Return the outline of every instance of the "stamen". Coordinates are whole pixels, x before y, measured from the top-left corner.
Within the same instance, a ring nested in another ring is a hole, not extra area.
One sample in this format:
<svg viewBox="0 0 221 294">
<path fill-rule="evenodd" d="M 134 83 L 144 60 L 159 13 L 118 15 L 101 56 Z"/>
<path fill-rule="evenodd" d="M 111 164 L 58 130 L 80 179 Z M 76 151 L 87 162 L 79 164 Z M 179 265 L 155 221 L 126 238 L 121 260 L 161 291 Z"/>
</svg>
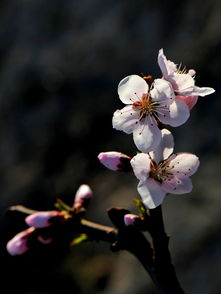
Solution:
<svg viewBox="0 0 221 294">
<path fill-rule="evenodd" d="M 159 114 L 164 116 L 166 115 L 162 112 L 158 110 L 156 110 L 156 113 L 160 113 Z"/>
<path fill-rule="evenodd" d="M 154 119 L 159 120 L 159 117 L 157 112 L 153 112 L 152 115 L 151 119 L 152 118 L 156 118 Z"/>
<path fill-rule="evenodd" d="M 153 124 L 156 123 L 156 119 L 154 117 L 150 115 L 149 118 L 150 118 L 151 126 L 155 125 Z"/>
<path fill-rule="evenodd" d="M 178 74 L 187 74 L 187 70 L 188 71 L 185 65 L 182 70 L 181 68 L 182 64 L 181 62 L 176 72 Z"/>
<path fill-rule="evenodd" d="M 144 129 L 146 124 L 145 125 L 145 121 L 142 128 L 142 129 L 139 133 L 139 135 L 141 135 Z"/>
<path fill-rule="evenodd" d="M 134 93 L 138 100 L 141 101 L 141 99 L 137 94 L 136 92 Z"/>
<path fill-rule="evenodd" d="M 174 174 L 169 171 L 174 167 L 170 167 L 169 164 L 168 166 L 169 160 L 163 160 L 163 161 L 158 164 L 158 165 L 156 164 L 151 166 L 151 173 L 150 173 L 152 177 L 153 178 L 158 181 L 161 182 L 172 179 L 174 176 Z"/>
</svg>

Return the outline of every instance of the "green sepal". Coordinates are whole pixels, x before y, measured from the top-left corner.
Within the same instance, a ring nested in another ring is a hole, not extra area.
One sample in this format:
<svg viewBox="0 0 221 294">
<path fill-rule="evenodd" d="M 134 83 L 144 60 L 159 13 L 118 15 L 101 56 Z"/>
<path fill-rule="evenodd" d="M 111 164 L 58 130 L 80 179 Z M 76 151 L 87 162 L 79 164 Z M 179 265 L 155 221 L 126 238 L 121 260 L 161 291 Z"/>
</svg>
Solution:
<svg viewBox="0 0 221 294">
<path fill-rule="evenodd" d="M 89 240 L 89 236 L 88 238 L 87 234 L 81 234 L 81 235 L 73 239 L 70 245 L 70 246 L 74 246 L 80 244 Z"/>
</svg>

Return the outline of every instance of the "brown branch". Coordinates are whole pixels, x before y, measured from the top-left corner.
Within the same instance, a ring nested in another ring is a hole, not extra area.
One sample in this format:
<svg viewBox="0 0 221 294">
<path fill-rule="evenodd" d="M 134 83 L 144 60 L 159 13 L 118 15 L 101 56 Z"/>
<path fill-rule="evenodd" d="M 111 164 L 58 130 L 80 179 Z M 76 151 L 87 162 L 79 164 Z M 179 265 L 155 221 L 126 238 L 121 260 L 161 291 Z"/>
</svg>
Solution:
<svg viewBox="0 0 221 294">
<path fill-rule="evenodd" d="M 149 211 L 150 219 L 149 231 L 151 235 L 153 244 L 154 252 L 154 256 L 155 270 L 154 274 L 158 287 L 161 287 L 162 293 L 179 294 L 184 294 L 184 292 L 180 285 L 178 280 L 176 274 L 174 267 L 171 260 L 171 257 L 168 246 L 169 244 L 169 238 L 165 232 L 163 219 L 161 206 L 158 207 Z"/>
<path fill-rule="evenodd" d="M 170 253 L 168 247 L 169 238 L 165 232 L 161 208 L 160 206 L 155 209 L 150 210 L 148 216 L 145 221 L 149 232 L 152 238 L 152 244 L 148 241 L 140 230 L 135 227 L 125 226 L 124 221 L 124 215 L 130 212 L 128 210 L 121 208 L 112 208 L 108 210 L 109 217 L 116 228 L 112 227 L 106 226 L 83 219 L 78 215 L 73 215 L 64 226 L 60 227 L 61 232 L 64 233 L 64 231 L 70 235 L 70 233 L 83 233 L 87 234 L 90 240 L 110 242 L 112 251 L 126 250 L 133 254 L 140 262 L 151 277 L 161 294 L 185 294 L 179 284 L 173 265 L 172 265 Z M 37 212 L 20 205 L 16 205 L 9 208 L 8 212 L 12 213 L 29 214 Z M 56 226 L 46 228 L 38 229 L 42 233 L 46 230 L 51 230 L 56 232 Z"/>
<path fill-rule="evenodd" d="M 99 224 L 83 219 L 80 220 L 81 224 L 80 229 L 82 233 L 86 233 L 90 238 L 91 239 L 98 241 L 103 241 L 108 242 L 112 244 L 115 242 L 116 242 L 117 238 L 118 230 L 112 227 L 106 226 Z"/>
<path fill-rule="evenodd" d="M 150 211 L 150 217 L 146 217 L 146 226 L 152 237 L 153 249 L 149 242 L 141 232 L 132 227 L 125 227 L 123 218 L 125 214 L 130 212 L 124 209 L 113 208 L 108 211 L 109 216 L 112 221 L 117 227 L 119 231 L 118 233 L 117 246 L 118 250 L 123 249 L 132 253 L 139 260 L 151 277 L 161 294 L 185 294 L 178 282 L 174 268 L 171 262 L 171 259 L 168 247 L 168 243 L 169 239 L 165 232 L 161 209 L 161 207 L 159 207 Z"/>
</svg>

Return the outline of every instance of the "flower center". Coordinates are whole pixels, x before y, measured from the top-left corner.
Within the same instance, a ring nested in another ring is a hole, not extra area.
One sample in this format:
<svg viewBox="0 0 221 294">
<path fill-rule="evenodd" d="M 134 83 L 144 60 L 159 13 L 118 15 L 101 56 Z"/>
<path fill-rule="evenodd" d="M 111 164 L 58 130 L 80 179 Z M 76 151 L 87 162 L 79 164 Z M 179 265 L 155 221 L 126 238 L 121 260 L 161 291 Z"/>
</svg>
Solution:
<svg viewBox="0 0 221 294">
<path fill-rule="evenodd" d="M 161 183 L 166 180 L 171 179 L 173 176 L 173 174 L 169 171 L 173 168 L 168 165 L 169 160 L 165 160 L 161 161 L 158 165 L 155 161 L 156 160 L 151 159 L 150 173 L 150 177 Z"/>
<path fill-rule="evenodd" d="M 133 108 L 138 111 L 140 111 L 140 121 L 143 118 L 148 116 L 149 115 L 154 116 L 156 112 L 157 107 L 159 104 L 159 103 L 152 101 L 151 96 L 150 98 L 149 94 L 143 94 L 142 98 L 140 100 L 133 103 Z"/>
</svg>

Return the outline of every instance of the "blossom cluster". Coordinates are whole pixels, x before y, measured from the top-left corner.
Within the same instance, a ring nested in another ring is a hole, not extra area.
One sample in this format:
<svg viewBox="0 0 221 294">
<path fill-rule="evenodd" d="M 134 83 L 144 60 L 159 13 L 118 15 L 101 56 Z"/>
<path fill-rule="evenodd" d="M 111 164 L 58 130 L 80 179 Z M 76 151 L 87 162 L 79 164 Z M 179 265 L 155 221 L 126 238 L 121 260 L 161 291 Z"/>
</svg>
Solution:
<svg viewBox="0 0 221 294">
<path fill-rule="evenodd" d="M 108 168 L 114 170 L 130 170 L 129 165 L 139 181 L 137 189 L 146 208 L 153 209 L 161 204 L 166 194 L 180 194 L 189 193 L 192 189 L 192 183 L 190 177 L 197 171 L 199 164 L 199 160 L 196 155 L 188 153 L 177 153 L 173 154 L 174 144 L 172 133 L 168 130 L 168 126 L 177 127 L 185 123 L 189 118 L 191 109 L 196 105 L 199 96 L 205 96 L 215 92 L 214 88 L 206 87 L 199 87 L 195 85 L 195 78 L 196 74 L 195 70 L 191 69 L 187 71 L 166 58 L 161 48 L 158 55 L 158 64 L 162 73 L 161 77 L 153 80 L 151 76 L 142 77 L 134 74 L 126 77 L 119 82 L 118 89 L 118 93 L 120 100 L 127 105 L 123 108 L 114 112 L 112 123 L 114 128 L 122 131 L 128 134 L 133 134 L 133 139 L 139 153 L 133 157 L 117 152 L 103 152 L 98 155 L 100 162 Z"/>
</svg>

